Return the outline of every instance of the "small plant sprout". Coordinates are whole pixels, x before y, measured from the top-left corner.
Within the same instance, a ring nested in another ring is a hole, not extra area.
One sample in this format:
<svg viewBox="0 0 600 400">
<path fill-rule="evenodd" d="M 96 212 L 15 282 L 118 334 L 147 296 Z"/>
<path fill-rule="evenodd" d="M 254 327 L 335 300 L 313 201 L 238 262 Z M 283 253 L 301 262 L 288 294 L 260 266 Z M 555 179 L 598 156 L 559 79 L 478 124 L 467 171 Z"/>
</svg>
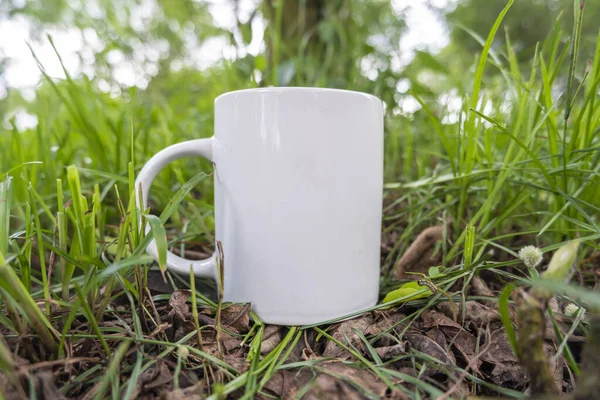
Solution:
<svg viewBox="0 0 600 400">
<path fill-rule="evenodd" d="M 529 245 L 524 247 L 518 252 L 518 256 L 528 268 L 536 268 L 542 262 L 543 254 L 541 250 L 538 247 Z"/>
</svg>

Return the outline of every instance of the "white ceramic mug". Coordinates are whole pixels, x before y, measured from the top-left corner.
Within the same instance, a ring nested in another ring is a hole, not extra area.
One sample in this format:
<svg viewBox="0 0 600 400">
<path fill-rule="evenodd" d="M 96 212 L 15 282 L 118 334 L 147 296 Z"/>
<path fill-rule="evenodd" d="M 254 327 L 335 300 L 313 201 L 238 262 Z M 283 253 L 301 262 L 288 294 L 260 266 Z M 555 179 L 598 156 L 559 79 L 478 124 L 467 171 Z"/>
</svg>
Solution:
<svg viewBox="0 0 600 400">
<path fill-rule="evenodd" d="M 142 169 L 136 182 L 141 188 L 144 208 L 153 179 L 172 160 L 200 155 L 214 163 L 216 240 L 222 243 L 224 255 L 224 302 L 250 302 L 255 313 L 266 323 L 289 325 L 313 324 L 348 315 L 374 305 L 378 301 L 383 179 L 383 104 L 378 98 L 364 93 L 333 89 L 289 87 L 283 88 L 272 87 L 236 91 L 223 94 L 215 100 L 215 129 L 213 137 L 193 140 L 170 146 L 153 156 Z M 196 276 L 216 278 L 216 256 L 204 261 L 187 260 L 169 252 L 167 262 L 171 270 L 188 275 L 192 264 Z M 154 240 L 146 249 L 156 259 L 157 249 Z"/>
</svg>

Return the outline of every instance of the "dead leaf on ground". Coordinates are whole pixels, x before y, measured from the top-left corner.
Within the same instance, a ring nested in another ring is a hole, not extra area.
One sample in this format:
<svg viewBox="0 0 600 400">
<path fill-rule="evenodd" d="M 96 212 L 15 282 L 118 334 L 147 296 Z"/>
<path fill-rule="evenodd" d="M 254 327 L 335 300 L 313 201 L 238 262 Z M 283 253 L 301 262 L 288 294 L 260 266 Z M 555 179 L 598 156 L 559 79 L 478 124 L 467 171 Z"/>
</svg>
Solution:
<svg viewBox="0 0 600 400">
<path fill-rule="evenodd" d="M 319 374 L 316 379 L 310 390 L 305 394 L 304 399 L 309 400 L 320 400 L 324 399 L 339 400 L 362 400 L 363 398 L 359 393 L 351 388 L 348 384 L 329 375 L 325 374 Z"/>
<path fill-rule="evenodd" d="M 390 337 L 394 332 L 394 327 L 398 328 L 403 329 L 405 325 L 398 323 L 407 317 L 403 314 L 398 312 L 378 311 L 372 313 L 374 320 L 373 324 L 369 325 L 364 332 L 365 336 L 372 337 L 380 335 L 387 331 L 381 338 L 374 343 L 376 346 L 380 347 L 391 346 L 397 341 Z"/>
<path fill-rule="evenodd" d="M 432 328 L 426 332 L 426 336 L 435 341 L 441 347 L 447 352 L 448 348 L 445 335 L 443 333 L 440 329 L 436 328 Z"/>
<path fill-rule="evenodd" d="M 342 322 L 336 329 L 332 336 L 335 339 L 346 346 L 350 345 L 356 348 L 360 348 L 362 341 L 358 335 L 352 330 L 355 329 L 364 334 L 367 329 L 373 322 L 373 316 L 369 313 L 353 319 Z M 350 352 L 339 346 L 333 341 L 328 341 L 323 352 L 323 357 L 329 357 L 347 359 L 353 358 Z"/>
<path fill-rule="evenodd" d="M 423 334 L 412 332 L 404 335 L 404 339 L 410 344 L 410 347 L 420 352 L 428 355 L 444 364 L 451 365 L 456 365 L 455 359 L 452 353 L 448 351 L 433 339 Z"/>
<path fill-rule="evenodd" d="M 427 329 L 442 327 L 446 327 L 455 328 L 456 330 L 460 330 L 461 326 L 450 318 L 444 314 L 435 310 L 431 309 L 423 313 L 420 318 L 421 322 L 421 327 Z"/>
<path fill-rule="evenodd" d="M 517 363 L 503 363 L 495 365 L 491 375 L 492 381 L 499 386 L 505 387 L 522 388 L 526 386 L 529 381 L 524 369 Z"/>
<path fill-rule="evenodd" d="M 250 303 L 246 303 L 244 304 L 233 304 L 226 307 L 222 309 L 221 314 L 221 318 L 222 324 L 230 326 L 234 328 L 239 333 L 247 333 L 250 329 Z"/>
<path fill-rule="evenodd" d="M 263 390 L 269 394 L 277 398 L 286 399 L 294 398 L 296 393 L 308 384 L 315 374 L 308 368 L 303 368 L 295 371 L 287 370 L 282 370 L 277 372 L 265 385 Z M 259 396 L 259 398 L 266 398 L 268 397 Z"/>
<path fill-rule="evenodd" d="M 261 354 L 266 354 L 273 350 L 281 341 L 282 339 L 281 326 L 269 325 L 264 329 L 261 346 L 260 350 Z"/>
<path fill-rule="evenodd" d="M 217 341 L 217 333 L 212 329 L 204 329 L 201 331 L 202 345 L 202 349 L 208 354 L 216 356 L 221 356 L 218 342 Z M 221 350 L 228 354 L 238 349 L 240 349 L 241 339 L 234 337 L 222 329 L 219 336 L 221 345 Z M 196 337 L 193 337 L 192 340 L 195 344 L 197 342 Z"/>
<path fill-rule="evenodd" d="M 449 220 L 444 223 L 439 225 L 429 227 L 422 231 L 407 249 L 402 256 L 396 265 L 395 270 L 395 279 L 418 279 L 418 276 L 412 275 L 407 275 L 406 272 L 416 272 L 427 273 L 429 268 L 440 264 L 442 254 L 440 250 L 435 253 L 436 244 L 442 241 L 444 237 L 451 238 L 451 225 Z"/>
<path fill-rule="evenodd" d="M 406 353 L 406 342 L 402 342 L 394 345 L 374 348 L 379 357 L 383 360 L 389 360 L 397 357 L 401 355 Z"/>
<path fill-rule="evenodd" d="M 491 364 L 493 369 L 491 373 L 492 379 L 497 385 L 506 386 L 524 385 L 528 382 L 528 378 L 524 369 L 519 364 L 507 339 L 505 331 L 501 328 L 492 332 L 490 339 L 490 344 L 485 353 L 481 355 L 480 359 Z"/>
<path fill-rule="evenodd" d="M 187 302 L 190 292 L 186 290 L 178 290 L 173 292 L 169 300 L 169 305 L 171 308 L 169 315 L 174 317 L 182 321 L 186 320 L 190 315 L 190 310 Z"/>
<path fill-rule="evenodd" d="M 421 328 L 429 329 L 432 328 L 437 328 L 445 335 L 448 345 L 454 346 L 465 360 L 468 365 L 475 355 L 476 345 L 477 339 L 460 325 L 443 313 L 433 310 L 429 310 L 421 315 Z M 477 370 L 481 362 L 479 360 L 473 368 Z"/>
<path fill-rule="evenodd" d="M 303 399 L 363 399 L 366 397 L 362 392 L 370 393 L 372 397 L 383 399 L 388 399 L 393 398 L 387 395 L 388 388 L 387 385 L 374 375 L 367 370 L 355 368 L 349 365 L 338 362 L 321 364 L 315 368 L 319 373 L 312 387 Z M 399 392 L 393 392 L 394 399 L 401 399 Z"/>
<path fill-rule="evenodd" d="M 505 329 L 499 329 L 492 332 L 490 339 L 491 343 L 489 347 L 485 353 L 480 357 L 484 360 L 494 363 L 509 362 L 517 362 L 517 359 L 513 352 L 504 330 Z"/>
<path fill-rule="evenodd" d="M 171 391 L 162 392 L 160 398 L 162 400 L 201 400 L 206 397 L 202 395 L 197 384 L 189 387 L 182 389 Z"/>
<path fill-rule="evenodd" d="M 475 296 L 488 297 L 492 298 L 496 297 L 493 293 L 489 288 L 485 281 L 478 276 L 473 276 L 470 282 L 469 291 L 471 295 Z M 495 307 L 496 303 L 490 300 L 478 300 L 483 304 L 491 307 Z"/>
<path fill-rule="evenodd" d="M 249 363 L 246 357 L 242 354 L 237 354 L 228 354 L 223 357 L 223 361 L 232 367 L 241 374 L 247 371 L 249 367 Z"/>
<path fill-rule="evenodd" d="M 471 294 L 477 296 L 490 297 L 494 297 L 492 291 L 488 287 L 484 280 L 477 276 L 473 276 L 470 282 L 471 284 L 470 288 Z"/>
<path fill-rule="evenodd" d="M 500 316 L 497 311 L 476 301 L 467 301 L 465 304 L 465 321 L 472 321 L 475 325 L 480 326 L 491 324 L 489 323 L 500 321 Z M 452 314 L 453 312 L 450 303 L 446 302 L 442 302 L 436 306 L 443 314 L 452 319 Z M 458 314 L 457 317 L 459 322 L 463 320 L 463 311 L 461 303 L 455 301 L 455 306 Z"/>
<path fill-rule="evenodd" d="M 241 340 L 230 335 L 222 331 L 221 336 L 221 342 L 226 352 L 229 353 L 234 350 L 240 347 L 242 340 Z"/>
<path fill-rule="evenodd" d="M 477 338 L 469 332 L 463 329 L 456 331 L 450 328 L 442 327 L 441 329 L 444 333 L 450 345 L 457 349 L 459 354 L 465 359 L 467 365 L 470 364 L 473 359 L 476 355 L 477 343 Z M 474 371 L 478 371 L 481 361 L 479 360 L 471 366 Z"/>
<path fill-rule="evenodd" d="M 287 362 L 296 362 L 304 360 L 305 361 L 310 357 L 316 358 L 316 355 L 313 357 L 314 351 L 315 341 L 317 334 L 316 330 L 308 329 L 303 332 L 302 336 L 295 346 L 287 360 Z"/>
<path fill-rule="evenodd" d="M 144 390 L 151 390 L 159 388 L 164 385 L 171 382 L 173 379 L 173 375 L 168 367 L 165 362 L 159 362 L 157 367 L 154 372 L 152 379 L 144 379 L 144 377 L 141 377 L 142 381 L 144 382 L 143 387 Z"/>
</svg>

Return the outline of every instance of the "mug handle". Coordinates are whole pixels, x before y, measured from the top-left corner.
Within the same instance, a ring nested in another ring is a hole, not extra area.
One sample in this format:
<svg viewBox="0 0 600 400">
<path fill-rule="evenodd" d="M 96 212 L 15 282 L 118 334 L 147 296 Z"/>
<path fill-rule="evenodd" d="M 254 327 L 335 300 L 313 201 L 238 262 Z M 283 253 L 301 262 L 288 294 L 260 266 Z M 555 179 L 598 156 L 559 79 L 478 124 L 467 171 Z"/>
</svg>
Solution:
<svg viewBox="0 0 600 400">
<path fill-rule="evenodd" d="M 155 154 L 142 168 L 135 182 L 136 194 L 136 207 L 140 213 L 147 207 L 147 202 L 150 188 L 155 178 L 161 170 L 173 161 L 186 157 L 200 156 L 212 162 L 212 138 L 206 138 L 187 141 L 169 146 Z M 216 278 L 216 252 L 210 258 L 203 260 L 189 260 L 178 256 L 169 251 L 167 253 L 167 267 L 176 272 L 184 274 L 189 274 L 191 265 L 195 276 L 202 277 Z M 155 260 L 158 260 L 158 252 L 155 240 L 153 238 L 146 249 L 147 253 L 151 255 Z M 142 195 L 142 205 L 143 209 L 139 211 L 139 196 L 140 190 Z M 150 226 L 146 225 L 146 234 L 151 230 Z"/>
</svg>

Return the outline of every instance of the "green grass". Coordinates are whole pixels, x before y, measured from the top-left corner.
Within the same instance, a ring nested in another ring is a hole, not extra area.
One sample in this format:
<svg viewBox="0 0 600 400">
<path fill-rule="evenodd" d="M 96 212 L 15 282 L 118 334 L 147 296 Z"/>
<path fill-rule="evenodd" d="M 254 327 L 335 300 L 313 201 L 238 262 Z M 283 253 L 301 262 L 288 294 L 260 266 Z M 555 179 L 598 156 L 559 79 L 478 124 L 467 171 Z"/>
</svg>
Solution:
<svg viewBox="0 0 600 400">
<path fill-rule="evenodd" d="M 176 142 L 211 135 L 213 98 L 221 92 L 249 86 L 249 77 L 240 75 L 234 63 L 226 63 L 196 77 L 207 90 L 197 99 L 193 111 L 185 115 L 165 99 L 134 89 L 126 91 L 126 100 L 100 93 L 88 79 L 56 81 L 46 76 L 35 103 L 38 127 L 20 132 L 15 125 L 0 132 L 0 290 L 2 309 L 0 321 L 0 369 L 9 375 L 15 373 L 15 359 L 5 340 L 34 335 L 40 342 L 20 351 L 33 363 L 66 358 L 74 344 L 92 340 L 102 349 L 95 365 L 60 388 L 65 394 L 83 382 L 95 386 L 95 397 L 133 397 L 139 377 L 161 360 L 176 359 L 177 371 L 187 370 L 192 356 L 209 376 L 221 371 L 225 381 L 208 389 L 214 399 L 242 390 L 247 399 L 257 395 L 277 372 L 302 368 L 319 369 L 317 361 L 286 362 L 287 357 L 304 333 L 314 329 L 326 339 L 335 340 L 326 331 L 330 321 L 320 326 L 292 327 L 271 352 L 260 355 L 263 325 L 255 325 L 243 341 L 249 345 L 250 369 L 242 373 L 217 356 L 189 343 L 202 341 L 196 304 L 216 310 L 219 306 L 196 291 L 195 282 L 165 274 L 180 287 L 191 287 L 194 324 L 198 329 L 174 343 L 150 336 L 149 326 L 159 326 L 155 305 L 165 304 L 169 296 L 150 294 L 147 288 L 149 270 L 164 270 L 164 256 L 157 266 L 143 250 L 155 235 L 162 256 L 169 245 L 185 251 L 188 240 L 213 245 L 211 165 L 200 161 L 178 161 L 159 175 L 151 194 L 155 207 L 146 211 L 140 225 L 135 209 L 133 180 L 141 165 L 158 150 Z M 600 295 L 575 285 L 534 280 L 514 272 L 517 238 L 539 245 L 548 253 L 570 239 L 581 238 L 580 259 L 600 249 L 600 103 L 597 98 L 600 84 L 600 39 L 590 67 L 577 65 L 582 13 L 577 11 L 570 42 L 562 43 L 559 23 L 540 46 L 528 71 L 522 70 L 508 39 L 504 50 L 491 46 L 505 14 L 510 11 L 510 0 L 490 31 L 472 68 L 473 79 L 459 89 L 463 99 L 461 121 L 451 124 L 443 122 L 448 113 L 435 99 L 413 92 L 423 109 L 408 117 L 395 115 L 390 104 L 386 118 L 386 183 L 383 236 L 399 233 L 382 266 L 382 296 L 400 284 L 392 280 L 394 265 L 420 230 L 449 216 L 453 223 L 452 245 L 443 249 L 443 276 L 432 280 L 440 290 L 428 299 L 408 301 L 416 310 L 407 317 L 410 322 L 439 302 L 467 300 L 464 289 L 473 276 L 487 270 L 518 286 L 539 286 L 595 309 L 600 307 Z M 371 347 L 377 338 L 360 335 L 371 357 L 342 342 L 337 343 L 356 357 L 355 366 L 369 370 L 391 389 L 398 387 L 408 398 L 437 397 L 445 391 L 432 383 L 388 368 Z M 125 297 L 133 319 L 111 327 L 103 323 L 106 314 L 120 318 L 111 303 Z M 467 381 L 516 399 L 522 394 L 493 384 L 468 371 L 457 370 Z M 276 78 L 282 53 L 279 28 L 268 31 L 275 43 L 272 72 Z M 510 325 L 508 291 L 497 299 L 505 325 Z M 418 369 L 435 362 L 424 354 L 410 353 Z M 572 372 L 579 370 L 568 347 L 562 346 Z M 511 261 L 498 261 L 487 254 L 492 250 L 510 255 Z M 386 306 L 403 304 L 411 297 L 404 297 Z M 152 227 L 150 237 L 143 233 L 146 222 Z M 463 289 L 451 291 L 455 282 L 463 282 Z M 492 102 L 491 111 L 483 111 L 487 100 Z M 312 85 L 314 81 L 299 81 L 298 85 Z M 565 89 L 559 79 L 567 76 Z M 394 384 L 401 379 L 410 386 Z M 306 68 L 310 77 L 315 65 Z"/>
</svg>

